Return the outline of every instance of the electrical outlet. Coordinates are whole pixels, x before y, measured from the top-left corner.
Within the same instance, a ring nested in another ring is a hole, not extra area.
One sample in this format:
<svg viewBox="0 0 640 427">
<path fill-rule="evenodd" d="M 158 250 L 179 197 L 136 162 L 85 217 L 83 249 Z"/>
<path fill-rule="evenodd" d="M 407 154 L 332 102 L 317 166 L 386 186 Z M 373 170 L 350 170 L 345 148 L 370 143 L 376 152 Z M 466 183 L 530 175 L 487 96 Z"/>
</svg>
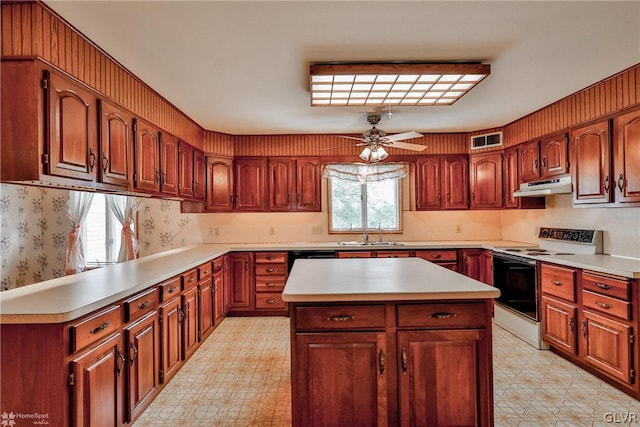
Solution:
<svg viewBox="0 0 640 427">
<path fill-rule="evenodd" d="M 319 235 L 323 233 L 323 229 L 322 226 L 314 226 L 312 229 L 312 234 L 317 235 Z"/>
<path fill-rule="evenodd" d="M 220 228 L 216 227 L 213 229 L 213 233 L 215 236 L 219 236 L 220 232 L 219 234 L 219 229 Z"/>
<path fill-rule="evenodd" d="M 456 234 L 460 234 L 462 232 L 461 225 L 456 225 Z"/>
<path fill-rule="evenodd" d="M 274 227 L 269 227 L 269 235 L 275 235 L 275 231 Z"/>
</svg>

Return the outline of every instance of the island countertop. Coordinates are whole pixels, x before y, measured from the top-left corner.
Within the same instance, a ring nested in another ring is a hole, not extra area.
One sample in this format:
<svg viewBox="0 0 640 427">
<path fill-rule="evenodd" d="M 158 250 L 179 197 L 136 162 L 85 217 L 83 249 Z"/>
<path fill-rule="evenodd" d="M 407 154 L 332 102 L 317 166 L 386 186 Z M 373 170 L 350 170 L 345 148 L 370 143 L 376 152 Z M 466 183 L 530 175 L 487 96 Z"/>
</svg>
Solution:
<svg viewBox="0 0 640 427">
<path fill-rule="evenodd" d="M 359 259 L 302 259 L 296 260 L 285 286 L 282 297 L 286 302 L 344 302 L 430 300 L 493 299 L 501 295 L 498 289 L 419 258 L 361 258 Z"/>
</svg>

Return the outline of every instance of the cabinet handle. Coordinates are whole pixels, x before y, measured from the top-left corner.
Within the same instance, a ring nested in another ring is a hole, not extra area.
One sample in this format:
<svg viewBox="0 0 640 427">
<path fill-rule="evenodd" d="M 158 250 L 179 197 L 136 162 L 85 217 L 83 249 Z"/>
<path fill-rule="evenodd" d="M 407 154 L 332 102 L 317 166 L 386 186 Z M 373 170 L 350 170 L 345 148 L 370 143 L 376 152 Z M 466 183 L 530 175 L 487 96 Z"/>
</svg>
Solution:
<svg viewBox="0 0 640 427">
<path fill-rule="evenodd" d="M 407 369 L 407 352 L 405 347 L 403 347 L 401 351 L 401 365 L 403 373 L 406 373 Z"/>
<path fill-rule="evenodd" d="M 269 268 L 265 270 L 266 272 L 271 273 L 275 271 L 275 269 L 271 268 Z"/>
<path fill-rule="evenodd" d="M 269 304 L 274 304 L 275 302 L 275 300 L 273 299 L 270 299 L 266 300 L 266 303 Z"/>
<path fill-rule="evenodd" d="M 327 319 L 327 320 L 337 322 L 341 322 L 354 320 L 354 316 L 348 315 L 336 315 L 334 316 L 329 316 Z"/>
<path fill-rule="evenodd" d="M 569 320 L 568 325 L 570 327 L 570 331 L 572 332 L 574 331 L 575 321 L 575 320 L 572 316 Z"/>
<path fill-rule="evenodd" d="M 584 338 L 585 337 L 586 339 L 587 335 L 587 323 L 585 319 L 582 323 L 581 321 L 580 330 Z"/>
<path fill-rule="evenodd" d="M 90 160 L 89 162 L 90 172 L 91 170 L 92 172 L 96 162 L 96 158 L 93 148 L 89 148 L 89 156 Z"/>
<path fill-rule="evenodd" d="M 102 168 L 105 173 L 106 173 L 109 166 L 110 162 L 105 152 L 102 152 L 102 156 L 103 164 Z"/>
<path fill-rule="evenodd" d="M 120 359 L 121 363 L 118 367 L 117 365 L 117 375 L 119 376 L 121 372 L 121 371 L 124 366 L 126 362 L 126 359 L 121 349 L 119 348 L 117 348 L 117 357 Z"/>
<path fill-rule="evenodd" d="M 265 284 L 265 286 L 270 287 L 275 287 L 275 283 L 273 282 L 269 282 Z"/>
<path fill-rule="evenodd" d="M 456 314 L 454 313 L 442 312 L 435 312 L 437 313 L 432 313 L 428 316 L 435 319 L 447 319 L 456 317 Z"/>
<path fill-rule="evenodd" d="M 446 197 L 447 197 L 447 201 L 450 201 L 451 197 L 450 196 L 450 192 L 447 192 Z"/>
<path fill-rule="evenodd" d="M 432 258 L 437 259 L 441 258 L 441 255 L 439 254 L 431 254 L 431 256 Z"/>
<path fill-rule="evenodd" d="M 600 307 L 605 309 L 609 309 L 612 308 L 612 305 L 606 303 L 598 302 L 600 301 L 595 301 L 595 304 Z"/>
<path fill-rule="evenodd" d="M 607 290 L 612 288 L 612 286 L 610 285 L 597 282 L 595 282 L 594 285 L 599 288 Z"/>
<path fill-rule="evenodd" d="M 542 157 L 542 164 L 543 168 L 546 168 L 546 157 Z"/>
<path fill-rule="evenodd" d="M 621 192 L 623 191 L 624 183 L 624 178 L 623 174 L 620 174 L 617 183 L 618 187 Z"/>
<path fill-rule="evenodd" d="M 605 192 L 608 193 L 609 191 L 609 175 L 605 176 L 603 185 L 604 185 Z"/>
<path fill-rule="evenodd" d="M 194 277 L 189 277 L 187 280 L 188 283 L 192 283 L 194 281 Z"/>
<path fill-rule="evenodd" d="M 439 203 L 441 200 L 441 194 L 439 191 L 437 194 L 437 199 Z"/>
<path fill-rule="evenodd" d="M 170 293 L 168 294 L 175 292 L 177 289 L 177 287 L 170 287 L 169 289 L 168 287 L 167 293 Z"/>
<path fill-rule="evenodd" d="M 473 192 L 471 193 L 472 199 L 472 201 L 475 201 L 475 192 Z"/>
<path fill-rule="evenodd" d="M 131 342 L 130 345 L 131 350 L 133 350 L 133 354 L 130 361 L 131 366 L 133 366 L 134 362 L 137 357 L 138 353 L 138 350 L 133 342 Z"/>
<path fill-rule="evenodd" d="M 385 360 L 384 351 L 381 349 L 379 353 L 379 366 L 380 374 L 383 374 L 385 366 Z"/>
<path fill-rule="evenodd" d="M 110 325 L 110 321 L 107 321 L 99 326 L 94 328 L 89 331 L 90 334 L 95 334 L 105 329 Z"/>
<path fill-rule="evenodd" d="M 249 269 L 249 265 L 248 261 L 245 261 L 245 270 L 248 271 Z"/>
<path fill-rule="evenodd" d="M 551 283 L 557 286 L 562 286 L 563 283 L 560 281 L 554 280 L 550 280 Z"/>
<path fill-rule="evenodd" d="M 182 322 L 185 316 L 185 314 L 181 308 L 178 312 L 178 318 L 179 322 Z"/>
<path fill-rule="evenodd" d="M 149 307 L 151 305 L 151 301 L 149 300 L 148 300 L 143 303 L 140 303 L 136 306 L 140 309 L 143 309 Z"/>
<path fill-rule="evenodd" d="M 273 256 L 266 256 L 265 259 L 268 260 L 273 260 L 277 257 Z"/>
<path fill-rule="evenodd" d="M 539 166 L 539 164 L 538 159 L 535 159 L 534 164 L 534 169 L 537 173 Z"/>
<path fill-rule="evenodd" d="M 155 181 L 156 183 L 160 183 L 161 177 L 161 172 L 158 170 L 156 170 L 155 175 Z"/>
</svg>

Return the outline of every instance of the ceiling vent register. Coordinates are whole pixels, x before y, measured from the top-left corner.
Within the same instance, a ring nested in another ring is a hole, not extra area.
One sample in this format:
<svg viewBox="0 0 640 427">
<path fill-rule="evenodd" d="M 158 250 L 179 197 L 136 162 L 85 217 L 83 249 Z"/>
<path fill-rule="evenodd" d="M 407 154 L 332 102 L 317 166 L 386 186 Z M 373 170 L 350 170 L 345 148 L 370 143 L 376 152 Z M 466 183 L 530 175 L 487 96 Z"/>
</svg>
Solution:
<svg viewBox="0 0 640 427">
<path fill-rule="evenodd" d="M 479 135 L 475 135 L 471 137 L 471 150 L 498 146 L 502 146 L 502 132 L 495 132 L 491 133 Z"/>
</svg>

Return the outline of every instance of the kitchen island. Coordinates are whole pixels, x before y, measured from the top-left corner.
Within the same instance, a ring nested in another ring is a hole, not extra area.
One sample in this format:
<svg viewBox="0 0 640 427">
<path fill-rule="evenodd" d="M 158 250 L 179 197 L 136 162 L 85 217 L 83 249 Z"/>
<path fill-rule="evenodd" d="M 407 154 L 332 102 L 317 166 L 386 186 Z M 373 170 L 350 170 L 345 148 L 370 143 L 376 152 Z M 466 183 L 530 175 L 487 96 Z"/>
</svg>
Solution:
<svg viewBox="0 0 640 427">
<path fill-rule="evenodd" d="M 491 318 L 492 300 L 500 295 L 497 289 L 418 258 L 390 258 L 386 259 L 330 259 L 296 260 L 283 292 L 283 299 L 289 303 L 291 319 L 292 415 L 293 425 L 372 426 L 468 425 L 493 426 L 493 392 Z"/>
</svg>

